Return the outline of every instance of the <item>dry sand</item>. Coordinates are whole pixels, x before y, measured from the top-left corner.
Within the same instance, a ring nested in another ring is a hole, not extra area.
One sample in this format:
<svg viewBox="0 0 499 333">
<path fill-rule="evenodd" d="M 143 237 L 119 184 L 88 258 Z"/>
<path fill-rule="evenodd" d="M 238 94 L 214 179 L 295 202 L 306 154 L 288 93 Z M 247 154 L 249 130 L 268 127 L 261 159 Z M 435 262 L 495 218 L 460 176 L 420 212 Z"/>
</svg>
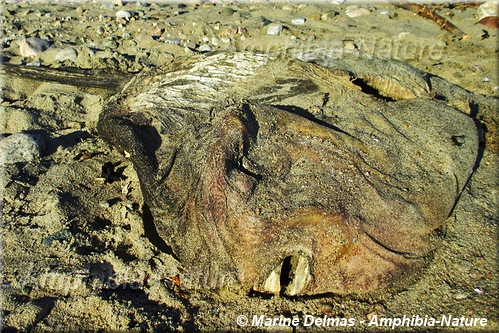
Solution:
<svg viewBox="0 0 499 333">
<path fill-rule="evenodd" d="M 485 131 L 485 144 L 479 166 L 447 224 L 446 236 L 432 263 L 417 282 L 398 294 L 379 298 L 326 296 L 307 298 L 240 296 L 229 291 L 211 292 L 182 285 L 182 267 L 164 251 L 145 212 L 136 174 L 128 159 L 99 138 L 95 129 L 98 116 L 107 98 L 116 92 L 134 73 L 151 70 L 174 59 L 209 50 L 248 50 L 285 53 L 287 48 L 324 48 L 328 53 L 356 48 L 361 51 L 404 61 L 422 70 L 441 77 L 470 91 L 489 96 L 498 96 L 497 59 L 497 30 L 477 24 L 477 5 L 433 5 L 435 11 L 452 22 L 465 33 L 464 38 L 457 38 L 434 23 L 387 3 L 362 5 L 370 14 L 352 18 L 346 15 L 347 4 L 317 3 L 233 4 L 83 3 L 8 3 L 3 5 L 0 32 L 3 44 L 2 135 L 27 131 L 32 134 L 28 139 L 16 136 L 28 151 L 20 157 L 11 152 L 2 167 L 2 260 L 1 297 L 5 332 L 28 331 L 217 331 L 238 330 L 237 317 L 258 315 L 296 317 L 302 322 L 298 327 L 246 327 L 242 331 L 332 331 L 333 327 L 303 326 L 305 315 L 354 318 L 358 325 L 337 329 L 341 331 L 382 331 L 390 329 L 366 325 L 373 315 L 389 317 L 415 316 L 439 318 L 443 315 L 488 318 L 487 326 L 467 329 L 489 331 L 498 330 L 497 209 L 498 169 L 497 114 L 479 114 L 475 117 Z M 20 54 L 20 36 L 41 38 L 50 41 L 52 47 L 35 57 L 27 58 Z M 72 70 L 75 78 L 67 85 L 50 69 Z M 104 182 L 103 166 L 113 162 L 114 178 Z M 284 28 L 279 36 L 267 35 L 268 26 L 277 24 Z M 116 13 L 120 10 L 131 11 L 131 19 L 116 22 Z M 93 70 L 82 77 L 71 68 Z M 406 328 L 407 331 L 436 331 L 432 328 Z M 306 18 L 303 25 L 292 24 L 293 18 Z M 180 273 L 180 288 L 173 280 Z M 462 331 L 458 326 L 444 330 Z"/>
</svg>

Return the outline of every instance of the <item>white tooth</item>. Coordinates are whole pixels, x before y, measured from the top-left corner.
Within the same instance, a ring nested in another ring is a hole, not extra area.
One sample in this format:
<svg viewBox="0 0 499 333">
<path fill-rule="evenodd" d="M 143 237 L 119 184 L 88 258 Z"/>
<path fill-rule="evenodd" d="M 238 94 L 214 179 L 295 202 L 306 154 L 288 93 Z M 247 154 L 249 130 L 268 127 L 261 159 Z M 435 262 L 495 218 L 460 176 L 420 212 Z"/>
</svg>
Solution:
<svg viewBox="0 0 499 333">
<path fill-rule="evenodd" d="M 270 293 L 277 294 L 280 292 L 280 276 L 282 267 L 282 263 L 274 269 L 269 275 L 265 281 L 263 288 L 264 290 L 262 291 Z"/>
<path fill-rule="evenodd" d="M 292 280 L 286 289 L 286 294 L 293 296 L 300 294 L 306 287 L 310 281 L 311 277 L 310 270 L 307 258 L 303 256 L 298 256 L 298 258 L 294 257 L 293 256 L 291 264 L 292 266 L 292 273 L 293 278 Z"/>
</svg>

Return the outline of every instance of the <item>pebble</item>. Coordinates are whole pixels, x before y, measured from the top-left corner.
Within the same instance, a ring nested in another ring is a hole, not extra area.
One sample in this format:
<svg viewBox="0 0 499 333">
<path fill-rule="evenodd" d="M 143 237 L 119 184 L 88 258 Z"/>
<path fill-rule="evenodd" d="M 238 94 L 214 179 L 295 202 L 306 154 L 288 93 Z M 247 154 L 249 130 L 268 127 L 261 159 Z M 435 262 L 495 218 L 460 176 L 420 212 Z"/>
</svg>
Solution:
<svg viewBox="0 0 499 333">
<path fill-rule="evenodd" d="M 222 37 L 221 39 L 222 43 L 223 43 L 227 44 L 231 42 L 231 39 L 227 37 Z"/>
<path fill-rule="evenodd" d="M 0 139 L 0 165 L 14 163 L 20 163 L 33 162 L 40 157 L 45 149 L 46 145 L 44 140 L 41 136 L 24 132 L 20 132 Z"/>
<path fill-rule="evenodd" d="M 180 45 L 180 40 L 176 39 L 166 39 L 165 42 L 166 43 L 178 45 Z"/>
<path fill-rule="evenodd" d="M 63 49 L 56 54 L 55 59 L 57 61 L 64 61 L 69 60 L 73 62 L 75 62 L 77 58 L 77 52 L 74 48 L 70 47 L 70 48 Z"/>
<path fill-rule="evenodd" d="M 200 46 L 198 50 L 201 52 L 211 52 L 211 50 L 212 50 L 210 45 L 206 44 L 204 44 Z"/>
<path fill-rule="evenodd" d="M 50 47 L 50 42 L 46 40 L 35 37 L 30 37 L 26 39 L 22 39 L 19 46 L 21 55 L 23 57 L 35 57 L 46 50 Z"/>
<path fill-rule="evenodd" d="M 294 25 L 303 25 L 305 23 L 306 19 L 301 17 L 297 18 L 293 18 L 291 22 Z"/>
<path fill-rule="evenodd" d="M 188 48 L 194 50 L 196 48 L 196 44 L 193 42 L 188 42 L 184 45 Z"/>
<path fill-rule="evenodd" d="M 267 31 L 267 35 L 272 35 L 277 36 L 281 34 L 283 29 L 283 26 L 279 24 L 271 24 L 270 26 L 269 24 Z"/>
<path fill-rule="evenodd" d="M 111 41 L 105 44 L 106 49 L 107 48 L 112 49 L 116 49 L 118 46 L 116 42 L 112 41 Z"/>
<path fill-rule="evenodd" d="M 211 42 L 214 46 L 220 45 L 219 44 L 219 39 L 216 37 L 212 37 Z"/>
<path fill-rule="evenodd" d="M 329 11 L 321 15 L 321 20 L 326 21 L 328 21 L 332 19 L 336 16 L 340 14 L 339 13 L 335 11 Z"/>
<path fill-rule="evenodd" d="M 123 19 L 127 21 L 131 19 L 130 18 L 134 15 L 129 11 L 125 10 L 118 10 L 120 11 L 116 12 L 116 18 L 119 19 Z"/>
<path fill-rule="evenodd" d="M 226 7 L 219 11 L 219 13 L 221 16 L 229 17 L 227 16 L 232 16 L 235 11 L 231 8 L 230 7 Z"/>
<path fill-rule="evenodd" d="M 353 5 L 346 7 L 345 13 L 347 16 L 352 18 L 361 16 L 368 15 L 371 13 L 370 10 L 354 5 Z"/>
<path fill-rule="evenodd" d="M 319 13 L 314 13 L 308 16 L 309 20 L 317 21 L 321 20 L 321 14 Z"/>
<path fill-rule="evenodd" d="M 104 10 L 114 10 L 115 5 L 112 3 L 109 2 L 107 3 L 102 4 L 100 8 Z"/>
<path fill-rule="evenodd" d="M 66 228 L 55 233 L 49 235 L 44 238 L 42 242 L 44 246 L 49 247 L 56 241 L 66 241 L 72 238 L 72 233 L 68 230 Z"/>
<path fill-rule="evenodd" d="M 39 67 L 41 66 L 41 62 L 38 58 L 37 60 L 27 63 L 26 66 L 31 67 Z"/>
<path fill-rule="evenodd" d="M 497 12 L 498 4 L 496 1 L 488 1 L 490 2 L 486 2 L 479 6 L 477 10 L 476 15 L 477 20 L 480 20 L 485 17 L 493 16 L 497 16 Z"/>
<path fill-rule="evenodd" d="M 210 39 L 208 36 L 205 36 L 202 38 L 202 42 L 207 43 L 211 40 Z"/>
</svg>

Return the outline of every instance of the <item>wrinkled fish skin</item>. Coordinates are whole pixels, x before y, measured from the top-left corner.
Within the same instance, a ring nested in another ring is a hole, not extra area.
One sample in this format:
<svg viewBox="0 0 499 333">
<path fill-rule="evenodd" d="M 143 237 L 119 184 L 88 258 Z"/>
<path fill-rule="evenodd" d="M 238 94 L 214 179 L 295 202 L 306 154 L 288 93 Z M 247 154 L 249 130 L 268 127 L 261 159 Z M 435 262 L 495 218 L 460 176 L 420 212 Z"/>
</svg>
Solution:
<svg viewBox="0 0 499 333">
<path fill-rule="evenodd" d="M 468 115 L 433 98 L 427 75 L 402 63 L 379 59 L 330 60 L 307 54 L 296 55 L 294 59 L 278 59 L 272 56 L 247 53 L 220 53 L 172 65 L 161 73 L 139 76 L 110 102 L 101 116 L 98 126 L 101 135 L 130 154 L 140 180 L 145 202 L 151 211 L 158 233 L 171 248 L 185 270 L 184 282 L 192 287 L 213 289 L 232 287 L 246 293 L 250 291 L 288 295 L 343 294 L 373 294 L 403 286 L 427 265 L 442 236 L 440 231 L 473 171 L 478 151 L 477 128 Z M 452 136 L 465 137 L 460 146 L 453 144 Z"/>
</svg>

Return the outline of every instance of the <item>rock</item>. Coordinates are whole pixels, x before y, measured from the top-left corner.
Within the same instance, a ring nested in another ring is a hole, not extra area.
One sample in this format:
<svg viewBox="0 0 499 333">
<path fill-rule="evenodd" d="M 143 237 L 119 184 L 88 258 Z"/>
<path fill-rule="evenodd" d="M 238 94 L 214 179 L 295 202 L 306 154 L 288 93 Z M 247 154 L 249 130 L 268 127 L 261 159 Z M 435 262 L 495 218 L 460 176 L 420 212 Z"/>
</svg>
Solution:
<svg viewBox="0 0 499 333">
<path fill-rule="evenodd" d="M 20 163 L 33 162 L 42 156 L 42 154 L 45 149 L 45 142 L 41 135 L 26 133 L 28 132 L 20 132 L 0 139 L 0 165 L 14 163 Z"/>
<path fill-rule="evenodd" d="M 218 46 L 219 44 L 219 39 L 216 37 L 212 37 L 211 42 L 214 46 Z"/>
<path fill-rule="evenodd" d="M 125 10 L 121 10 L 117 12 L 116 13 L 116 17 L 117 21 L 121 19 L 122 20 L 129 21 L 132 17 L 133 16 L 132 12 Z"/>
<path fill-rule="evenodd" d="M 352 18 L 361 16 L 368 15 L 371 13 L 368 9 L 354 5 L 353 5 L 346 7 L 345 13 L 347 16 Z"/>
<path fill-rule="evenodd" d="M 104 10 L 114 10 L 115 5 L 112 3 L 108 2 L 103 4 L 102 4 L 100 8 Z"/>
<path fill-rule="evenodd" d="M 77 51 L 73 48 L 70 47 L 70 48 L 63 49 L 56 54 L 55 59 L 57 61 L 64 61 L 69 60 L 73 62 L 75 62 L 77 58 Z"/>
<path fill-rule="evenodd" d="M 180 43 L 181 43 L 179 39 L 175 39 L 171 38 L 170 39 L 166 39 L 165 42 L 166 43 L 171 44 L 180 45 Z"/>
<path fill-rule="evenodd" d="M 308 17 L 309 20 L 317 21 L 321 20 L 321 14 L 319 13 L 312 13 L 314 14 L 310 14 Z"/>
<path fill-rule="evenodd" d="M 219 13 L 220 15 L 225 17 L 232 16 L 235 11 L 232 8 L 228 7 L 224 7 L 223 9 L 219 11 Z"/>
<path fill-rule="evenodd" d="M 338 12 L 334 11 L 329 11 L 321 15 L 321 20 L 326 21 L 328 21 L 332 19 L 339 14 Z"/>
<path fill-rule="evenodd" d="M 210 45 L 206 44 L 201 45 L 198 49 L 201 52 L 211 52 L 211 50 L 212 50 Z"/>
<path fill-rule="evenodd" d="M 21 55 L 23 57 L 35 57 L 39 55 L 41 53 L 47 50 L 50 46 L 50 42 L 46 40 L 40 38 L 34 37 L 30 37 L 26 39 L 22 39 L 19 46 Z"/>
<path fill-rule="evenodd" d="M 270 24 L 268 27 L 267 31 L 267 35 L 272 35 L 277 36 L 281 34 L 283 29 L 283 26 L 279 24 Z"/>
<path fill-rule="evenodd" d="M 291 22 L 294 25 L 303 25 L 305 23 L 306 19 L 301 17 L 297 18 L 293 18 Z"/>
<path fill-rule="evenodd" d="M 27 63 L 26 66 L 31 67 L 39 67 L 41 66 L 41 62 L 38 58 L 37 60 Z"/>
<path fill-rule="evenodd" d="M 486 2 L 479 6 L 477 10 L 476 15 L 477 20 L 481 20 L 485 17 L 493 16 L 497 16 L 498 2 L 494 1 L 488 1 L 490 2 Z"/>
<path fill-rule="evenodd" d="M 193 50 L 194 49 L 197 47 L 196 43 L 192 42 L 188 42 L 184 45 L 188 48 Z"/>
</svg>

